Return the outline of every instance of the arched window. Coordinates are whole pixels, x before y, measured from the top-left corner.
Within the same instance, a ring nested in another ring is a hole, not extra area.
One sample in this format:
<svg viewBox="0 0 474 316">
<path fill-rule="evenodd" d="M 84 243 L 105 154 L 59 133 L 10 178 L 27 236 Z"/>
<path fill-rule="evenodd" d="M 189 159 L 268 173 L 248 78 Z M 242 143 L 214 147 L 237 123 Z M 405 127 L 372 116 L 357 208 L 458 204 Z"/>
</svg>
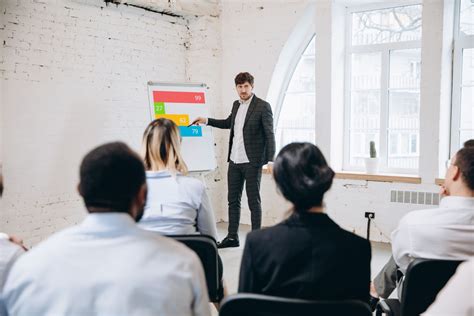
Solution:
<svg viewBox="0 0 474 316">
<path fill-rule="evenodd" d="M 468 140 L 474 138 L 474 22 L 474 2 L 467 0 L 458 0 L 456 3 L 457 7 L 456 12 L 456 19 L 454 45 L 454 55 L 452 104 L 451 127 L 451 157 L 458 151 L 457 150 L 463 147 L 463 143 Z"/>
<path fill-rule="evenodd" d="M 291 76 L 286 87 L 286 91 L 281 95 L 275 111 L 276 125 L 275 135 L 276 141 L 277 151 L 287 144 L 295 141 L 315 143 L 315 37 L 313 35 L 296 65 L 287 76 Z"/>
</svg>

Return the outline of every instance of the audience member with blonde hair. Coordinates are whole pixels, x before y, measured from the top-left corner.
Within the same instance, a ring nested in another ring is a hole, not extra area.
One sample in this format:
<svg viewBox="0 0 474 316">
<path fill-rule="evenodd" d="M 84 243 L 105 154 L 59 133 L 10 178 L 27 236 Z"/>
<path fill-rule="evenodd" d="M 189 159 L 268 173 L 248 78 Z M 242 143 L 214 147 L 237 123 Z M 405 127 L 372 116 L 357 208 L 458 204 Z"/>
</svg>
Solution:
<svg viewBox="0 0 474 316">
<path fill-rule="evenodd" d="M 181 141 L 178 127 L 173 121 L 163 118 L 155 120 L 149 124 L 143 135 L 142 154 L 146 169 L 146 177 L 148 188 L 148 195 L 145 208 L 145 212 L 140 224 L 142 228 L 159 232 L 166 235 L 187 234 L 199 233 L 211 236 L 217 240 L 217 231 L 211 204 L 204 185 L 200 180 L 186 176 L 188 169 L 181 155 Z"/>
<path fill-rule="evenodd" d="M 205 185 L 200 180 L 186 176 L 188 169 L 181 155 L 181 139 L 177 125 L 172 121 L 164 118 L 160 118 L 150 122 L 143 135 L 142 154 L 146 169 L 146 179 L 148 187 L 148 194 L 143 218 L 139 224 L 144 229 L 158 232 L 165 235 L 197 234 L 198 233 L 211 236 L 217 241 L 217 231 L 214 216 L 209 198 L 207 194 Z M 223 298 L 225 290 L 222 282 L 223 266 L 220 257 L 218 263 L 219 274 L 221 282 L 219 297 Z"/>
</svg>

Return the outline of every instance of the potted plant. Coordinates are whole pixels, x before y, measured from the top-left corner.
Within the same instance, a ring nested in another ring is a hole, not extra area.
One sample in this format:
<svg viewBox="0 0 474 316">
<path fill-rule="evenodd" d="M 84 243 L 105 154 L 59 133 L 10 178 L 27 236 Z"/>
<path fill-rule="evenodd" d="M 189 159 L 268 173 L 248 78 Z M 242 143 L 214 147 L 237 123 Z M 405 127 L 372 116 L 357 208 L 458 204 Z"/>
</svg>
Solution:
<svg viewBox="0 0 474 316">
<path fill-rule="evenodd" d="M 378 167 L 378 160 L 374 141 L 370 141 L 370 158 L 365 158 L 365 160 L 366 170 L 367 174 L 373 174 L 377 173 Z"/>
</svg>

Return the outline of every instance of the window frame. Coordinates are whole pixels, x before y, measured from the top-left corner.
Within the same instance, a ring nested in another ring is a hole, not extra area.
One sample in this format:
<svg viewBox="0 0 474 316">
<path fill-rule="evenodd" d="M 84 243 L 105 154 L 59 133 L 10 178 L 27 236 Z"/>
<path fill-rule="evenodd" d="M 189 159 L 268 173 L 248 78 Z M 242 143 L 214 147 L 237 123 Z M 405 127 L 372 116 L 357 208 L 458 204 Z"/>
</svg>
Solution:
<svg viewBox="0 0 474 316">
<path fill-rule="evenodd" d="M 352 45 L 352 14 L 354 13 L 387 9 L 417 5 L 422 5 L 422 1 L 408 1 L 401 2 L 382 3 L 371 5 L 350 7 L 346 9 L 345 25 L 346 23 L 344 79 L 344 118 L 343 141 L 343 162 L 342 169 L 345 171 L 365 171 L 364 167 L 352 165 L 350 163 L 351 92 L 352 66 L 352 54 L 359 53 L 381 53 L 381 59 L 380 105 L 380 122 L 379 131 L 380 135 L 379 148 L 377 148 L 377 152 L 379 160 L 379 173 L 410 174 L 418 174 L 420 169 L 390 168 L 387 167 L 388 155 L 390 148 L 388 148 L 388 128 L 389 120 L 388 113 L 389 109 L 390 79 L 390 51 L 409 49 L 422 49 L 422 39 L 415 41 L 410 41 L 390 43 L 384 43 L 365 45 Z"/>
<path fill-rule="evenodd" d="M 470 35 L 464 35 L 460 30 L 460 16 L 461 0 L 455 0 L 454 24 L 453 57 L 453 71 L 452 88 L 451 111 L 450 146 L 450 151 L 449 156 L 451 157 L 461 148 L 460 137 L 460 124 L 462 100 L 462 91 L 463 59 L 463 49 L 474 49 L 474 34 Z"/>
</svg>

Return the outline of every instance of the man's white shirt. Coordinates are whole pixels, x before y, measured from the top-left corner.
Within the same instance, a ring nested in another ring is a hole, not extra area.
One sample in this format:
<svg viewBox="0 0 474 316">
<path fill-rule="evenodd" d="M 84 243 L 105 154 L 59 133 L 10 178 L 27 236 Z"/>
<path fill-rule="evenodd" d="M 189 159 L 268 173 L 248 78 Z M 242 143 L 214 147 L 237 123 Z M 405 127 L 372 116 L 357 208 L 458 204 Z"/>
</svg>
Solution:
<svg viewBox="0 0 474 316">
<path fill-rule="evenodd" d="M 402 218 L 397 228 L 392 234 L 392 251 L 394 259 L 402 272 L 405 273 L 409 264 L 413 259 L 418 258 L 449 260 L 465 260 L 474 255 L 474 198 L 454 196 L 443 197 L 438 208 L 429 209 L 410 212 Z"/>
<path fill-rule="evenodd" d="M 8 235 L 0 232 L 0 293 L 1 293 L 8 274 L 13 264 L 19 257 L 21 255 L 25 252 L 20 246 L 10 241 Z"/>
<path fill-rule="evenodd" d="M 245 120 L 249 107 L 249 106 L 254 96 L 253 94 L 248 100 L 239 100 L 240 105 L 237 112 L 234 124 L 234 132 L 232 148 L 231 149 L 230 160 L 236 164 L 247 163 L 249 162 L 249 160 L 245 150 L 243 131 Z"/>
<path fill-rule="evenodd" d="M 203 182 L 197 179 L 183 175 L 179 173 L 173 175 L 170 171 L 164 170 L 162 171 L 147 171 L 146 174 L 148 191 L 144 214 L 139 224 L 140 228 L 159 232 L 165 235 L 194 234 L 199 233 L 211 236 L 215 239 L 218 239 L 216 227 L 216 223 L 212 207 Z"/>
<path fill-rule="evenodd" d="M 195 253 L 178 242 L 138 228 L 136 224 L 128 214 L 122 213 L 88 214 L 80 225 L 65 230 L 54 235 L 19 258 L 11 271 L 4 288 L 4 302 L 10 315 L 132 315 L 210 315 L 206 285 L 202 267 Z"/>
<path fill-rule="evenodd" d="M 253 95 L 247 100 L 239 100 L 239 106 L 234 123 L 234 132 L 232 148 L 231 149 L 230 160 L 236 164 L 247 163 L 249 162 L 249 160 L 245 150 L 245 147 L 243 133 L 243 128 L 245 124 L 245 119 L 251 102 L 255 94 L 251 94 Z M 208 120 L 207 118 L 205 124 L 208 125 Z"/>
</svg>

